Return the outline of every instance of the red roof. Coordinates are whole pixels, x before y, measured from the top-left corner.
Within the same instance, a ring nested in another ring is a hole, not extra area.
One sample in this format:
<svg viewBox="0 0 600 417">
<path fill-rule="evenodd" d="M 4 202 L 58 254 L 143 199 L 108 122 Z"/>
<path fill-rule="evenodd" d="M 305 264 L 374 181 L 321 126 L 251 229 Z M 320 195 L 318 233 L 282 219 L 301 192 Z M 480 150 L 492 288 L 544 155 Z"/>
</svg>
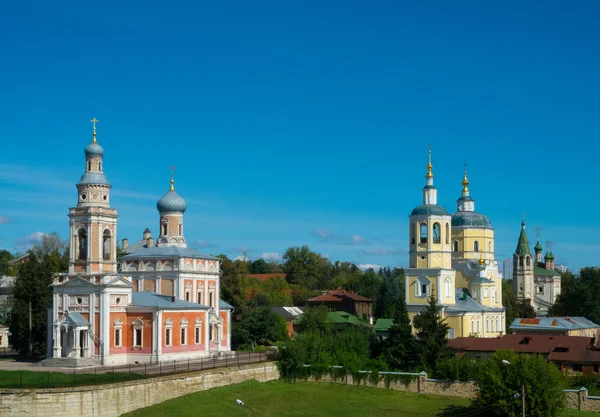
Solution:
<svg viewBox="0 0 600 417">
<path fill-rule="evenodd" d="M 287 276 L 283 273 L 273 273 L 271 274 L 246 274 L 246 277 L 251 278 L 257 279 L 258 281 L 263 282 L 269 279 L 284 278 Z"/>
<path fill-rule="evenodd" d="M 535 353 L 547 355 L 548 360 L 559 362 L 600 363 L 600 347 L 594 338 L 573 336 L 559 336 L 534 334 L 530 335 L 516 334 L 508 334 L 500 338 L 475 338 L 463 337 L 454 339 L 449 341 L 449 346 L 457 351 L 466 352 L 493 352 L 497 350 L 511 350 L 521 353 Z"/>
<path fill-rule="evenodd" d="M 361 302 L 368 302 L 372 303 L 374 301 L 372 299 L 359 295 L 351 291 L 342 290 L 340 287 L 336 290 L 325 291 L 322 295 L 308 299 L 307 302 L 313 302 L 317 303 L 326 302 L 346 302 L 350 301 Z"/>
</svg>

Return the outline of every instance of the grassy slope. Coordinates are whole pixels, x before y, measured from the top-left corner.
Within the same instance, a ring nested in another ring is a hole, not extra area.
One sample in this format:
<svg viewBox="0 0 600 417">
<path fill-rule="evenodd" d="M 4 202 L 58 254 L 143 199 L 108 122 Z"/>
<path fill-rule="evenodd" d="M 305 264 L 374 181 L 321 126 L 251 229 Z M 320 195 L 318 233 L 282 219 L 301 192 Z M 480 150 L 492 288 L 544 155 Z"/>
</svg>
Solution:
<svg viewBox="0 0 600 417">
<path fill-rule="evenodd" d="M 41 371 L 6 371 L 0 370 L 0 388 L 47 388 L 77 386 L 86 385 L 101 384 L 139 379 L 143 379 L 142 375 L 132 373 L 100 374 L 94 375 L 94 373 L 76 373 L 78 374 Z"/>
<path fill-rule="evenodd" d="M 380 389 L 338 384 L 310 383 L 289 384 L 279 381 L 264 383 L 250 381 L 245 383 L 228 386 L 188 395 L 127 414 L 126 417 L 164 417 L 175 416 L 179 417 L 242 416 L 251 415 L 244 408 L 235 404 L 237 397 L 254 409 L 257 416 L 333 416 L 337 417 L 390 416 L 400 417 L 405 416 L 416 417 L 435 416 L 441 411 L 450 406 L 466 406 L 470 402 L 466 399 L 413 394 Z M 591 416 L 598 417 L 600 414 L 569 411 L 564 412 L 560 417 L 583 417 Z"/>
</svg>

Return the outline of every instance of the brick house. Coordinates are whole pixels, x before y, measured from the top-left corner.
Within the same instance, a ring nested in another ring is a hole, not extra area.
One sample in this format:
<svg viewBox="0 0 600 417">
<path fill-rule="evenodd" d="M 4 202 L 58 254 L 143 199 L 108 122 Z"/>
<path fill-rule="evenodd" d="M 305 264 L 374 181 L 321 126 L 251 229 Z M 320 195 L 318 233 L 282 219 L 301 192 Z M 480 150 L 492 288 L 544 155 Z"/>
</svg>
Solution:
<svg viewBox="0 0 600 417">
<path fill-rule="evenodd" d="M 331 311 L 343 311 L 357 317 L 367 316 L 366 317 L 372 325 L 373 319 L 373 300 L 369 298 L 361 296 L 351 291 L 347 291 L 339 288 L 337 290 L 325 291 L 319 296 L 308 299 L 306 303 L 310 306 L 326 306 Z"/>
</svg>

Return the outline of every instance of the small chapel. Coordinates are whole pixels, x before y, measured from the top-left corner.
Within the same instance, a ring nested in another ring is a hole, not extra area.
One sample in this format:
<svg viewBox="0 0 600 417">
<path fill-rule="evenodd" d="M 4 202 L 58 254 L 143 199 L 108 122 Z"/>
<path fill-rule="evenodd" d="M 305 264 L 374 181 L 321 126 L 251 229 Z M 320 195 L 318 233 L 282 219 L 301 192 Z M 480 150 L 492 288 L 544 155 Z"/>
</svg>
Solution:
<svg viewBox="0 0 600 417">
<path fill-rule="evenodd" d="M 47 358 L 43 363 L 49 366 L 72 366 L 115 365 L 193 359 L 225 354 L 231 351 L 230 323 L 233 307 L 220 299 L 220 259 L 199 252 L 187 246 L 184 234 L 184 214 L 187 208 L 186 202 L 176 191 L 173 177 L 168 192 L 157 202 L 159 238 L 150 240 L 133 252 L 129 251 L 119 260 L 121 267 L 117 267 L 117 210 L 111 206 L 110 193 L 112 187 L 105 176 L 103 168 L 104 151 L 96 137 L 96 121 L 94 117 L 92 141 L 85 149 L 85 170 L 77 185 L 77 205 L 69 209 L 69 271 L 56 276 L 53 282 L 53 304 L 48 310 Z"/>
<path fill-rule="evenodd" d="M 414 208 L 409 217 L 409 268 L 405 270 L 405 295 L 410 321 L 424 310 L 432 297 L 436 300 L 441 315 L 449 325 L 448 338 L 465 337 L 496 338 L 506 333 L 505 310 L 502 304 L 502 275 L 494 256 L 494 231 L 487 216 L 475 211 L 475 202 L 470 193 L 466 167 L 464 171 L 461 196 L 457 199 L 457 211 L 451 215 L 447 209 L 438 203 L 437 189 L 434 185 L 433 166 L 429 149 L 427 171 L 422 204 Z"/>
</svg>

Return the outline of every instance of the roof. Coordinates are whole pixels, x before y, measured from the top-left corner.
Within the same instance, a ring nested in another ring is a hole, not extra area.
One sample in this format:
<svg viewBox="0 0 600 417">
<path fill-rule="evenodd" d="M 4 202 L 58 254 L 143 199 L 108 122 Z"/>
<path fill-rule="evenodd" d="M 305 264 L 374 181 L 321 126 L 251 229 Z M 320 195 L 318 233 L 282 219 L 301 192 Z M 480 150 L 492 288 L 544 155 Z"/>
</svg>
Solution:
<svg viewBox="0 0 600 417">
<path fill-rule="evenodd" d="M 494 283 L 493 280 L 483 277 L 478 277 L 476 278 L 469 283 L 471 284 L 492 284 Z"/>
<path fill-rule="evenodd" d="M 219 308 L 225 310 L 233 310 L 234 308 L 233 306 L 224 301 L 225 300 L 220 299 L 219 302 Z"/>
<path fill-rule="evenodd" d="M 126 254 L 131 254 L 143 249 L 147 248 L 147 243 L 148 243 L 147 239 L 143 239 L 141 240 L 128 245 L 126 248 L 121 249 L 122 252 Z"/>
<path fill-rule="evenodd" d="M 270 311 L 274 313 L 285 319 L 294 319 L 303 314 L 303 310 L 297 307 L 272 307 Z"/>
<path fill-rule="evenodd" d="M 449 347 L 455 350 L 465 352 L 494 352 L 499 349 L 510 350 L 521 353 L 535 353 L 547 355 L 548 360 L 559 362 L 560 361 L 587 363 L 593 362 L 600 363 L 600 351 L 596 342 L 595 338 L 572 336 L 568 336 L 507 334 L 500 338 L 478 338 L 460 337 L 449 341 Z"/>
<path fill-rule="evenodd" d="M 308 299 L 307 302 L 311 303 L 334 302 L 346 302 L 350 301 L 359 302 L 374 302 L 372 299 L 365 297 L 359 295 L 351 291 L 342 290 L 338 288 L 337 290 L 327 291 L 323 294 L 319 296 Z"/>
<path fill-rule="evenodd" d="M 527 236 L 525 229 L 525 222 L 523 221 L 521 225 L 522 226 L 518 241 L 518 242 L 515 254 L 520 255 L 531 255 L 530 248 Z"/>
<path fill-rule="evenodd" d="M 369 323 L 361 320 L 355 316 L 343 311 L 336 311 L 334 312 L 328 312 L 328 318 L 335 324 L 346 324 L 366 326 L 370 326 Z"/>
<path fill-rule="evenodd" d="M 30 257 L 30 256 L 29 252 L 25 254 L 13 259 L 8 261 L 8 265 L 16 265 L 20 263 L 29 259 Z"/>
<path fill-rule="evenodd" d="M 84 149 L 84 152 L 86 157 L 97 156 L 103 156 L 104 152 L 103 148 L 97 142 L 94 136 L 94 140 Z"/>
<path fill-rule="evenodd" d="M 483 228 L 487 228 L 491 229 L 492 227 L 488 217 L 483 214 L 472 211 L 458 211 L 452 215 L 451 223 L 452 227 L 460 227 Z"/>
<path fill-rule="evenodd" d="M 414 208 L 411 215 L 448 215 L 448 212 L 443 206 L 435 204 L 428 204 L 424 205 L 421 205 Z"/>
<path fill-rule="evenodd" d="M 78 184 L 83 184 L 81 185 L 90 184 L 96 184 L 109 185 L 109 184 L 105 175 L 101 172 L 92 172 L 86 171 L 82 176 Z"/>
<path fill-rule="evenodd" d="M 67 312 L 60 318 L 66 322 L 67 322 L 72 325 L 77 326 L 89 326 L 90 324 L 87 319 L 77 312 Z"/>
<path fill-rule="evenodd" d="M 157 202 L 157 209 L 160 214 L 171 212 L 178 212 L 183 213 L 186 211 L 187 205 L 184 199 L 172 188 Z"/>
<path fill-rule="evenodd" d="M 377 319 L 374 326 L 374 330 L 377 331 L 386 331 L 390 329 L 394 326 L 394 320 L 392 319 L 381 318 Z"/>
<path fill-rule="evenodd" d="M 148 259 L 159 258 L 190 258 L 214 260 L 219 260 L 219 258 L 204 254 L 195 250 L 195 249 L 185 247 L 169 246 L 157 246 L 150 248 L 145 248 L 130 254 L 123 256 L 122 260 Z"/>
<path fill-rule="evenodd" d="M 569 331 L 583 329 L 587 329 L 600 328 L 600 325 L 597 324 L 583 317 L 541 317 L 537 318 L 515 318 L 510 327 L 510 329 L 521 330 L 542 330 L 565 331 Z"/>
<path fill-rule="evenodd" d="M 248 278 L 251 278 L 256 279 L 261 282 L 263 282 L 270 279 L 285 278 L 287 274 L 283 273 L 273 273 L 269 274 L 248 274 L 244 275 Z"/>
<path fill-rule="evenodd" d="M 450 312 L 489 312 L 502 311 L 504 308 L 495 308 L 487 307 L 481 304 L 468 295 L 465 289 L 459 288 L 455 288 L 455 304 L 447 306 L 445 311 Z"/>
<path fill-rule="evenodd" d="M 174 297 L 150 292 L 132 292 L 132 302 L 130 307 L 146 307 L 166 310 L 167 309 L 173 309 L 206 310 L 211 307 L 178 299 Z"/>
<path fill-rule="evenodd" d="M 534 276 L 560 276 L 560 273 L 554 269 L 546 269 L 545 267 L 545 263 L 541 262 L 535 262 L 534 265 Z"/>
</svg>

